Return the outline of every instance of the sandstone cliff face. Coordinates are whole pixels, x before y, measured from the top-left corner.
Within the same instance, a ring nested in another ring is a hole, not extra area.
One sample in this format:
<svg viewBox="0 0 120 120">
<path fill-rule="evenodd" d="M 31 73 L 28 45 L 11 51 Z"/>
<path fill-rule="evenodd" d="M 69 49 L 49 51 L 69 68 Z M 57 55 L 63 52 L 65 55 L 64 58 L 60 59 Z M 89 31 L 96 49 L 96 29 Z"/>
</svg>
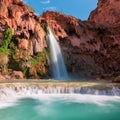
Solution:
<svg viewBox="0 0 120 120">
<path fill-rule="evenodd" d="M 81 76 L 85 76 L 100 77 L 109 77 L 119 73 L 120 71 L 120 53 L 119 55 L 120 47 L 120 24 L 113 25 L 109 25 L 109 26 L 105 24 L 103 25 L 99 25 L 101 24 L 91 21 L 82 21 L 73 17 L 65 15 L 55 12 L 47 11 L 47 12 L 43 14 L 43 16 L 46 20 L 49 25 L 53 30 L 55 35 L 59 42 L 62 48 L 65 58 L 68 69 L 70 72 L 78 74 Z"/>
<path fill-rule="evenodd" d="M 46 57 L 45 47 L 47 47 L 45 37 L 46 37 L 46 33 L 42 27 L 41 23 L 42 19 L 41 17 L 36 16 L 34 12 L 31 8 L 31 7 L 26 5 L 20 0 L 0 0 L 0 59 L 3 59 L 4 62 L 6 57 L 8 59 L 5 63 L 4 65 L 2 61 L 0 61 L 0 75 L 6 76 L 7 74 L 11 77 L 7 77 L 5 78 L 13 79 L 12 76 L 18 76 L 12 74 L 16 73 L 18 74 L 22 72 L 24 74 L 19 76 L 23 77 L 16 77 L 17 78 L 21 78 L 25 77 L 30 78 L 38 78 L 43 75 L 46 74 L 47 56 Z M 14 71 L 18 71 L 19 72 L 14 72 Z"/>
<path fill-rule="evenodd" d="M 78 19 L 71 16 L 61 14 L 57 12 L 48 11 L 44 13 L 41 17 L 37 17 L 32 10 L 31 10 L 19 0 L 0 0 L 0 47 L 1 46 L 6 45 L 4 41 L 5 37 L 5 33 L 10 37 L 6 38 L 11 42 L 7 45 L 10 50 L 10 53 L 1 54 L 2 49 L 0 48 L 0 75 L 2 74 L 9 73 L 10 76 L 25 76 L 29 78 L 38 78 L 45 75 L 49 69 L 46 69 L 47 65 L 47 60 L 46 51 L 42 50 L 47 46 L 45 39 L 46 33 L 45 33 L 47 24 L 53 30 L 56 37 L 58 41 L 61 46 L 65 59 L 68 71 L 76 74 L 80 76 L 86 76 L 98 78 L 101 77 L 110 77 L 120 75 L 120 53 L 119 55 L 120 49 L 120 17 L 119 13 L 120 11 L 120 7 L 119 9 L 120 4 L 119 0 L 99 0 L 97 9 L 91 13 L 88 21 L 82 21 Z M 11 30 L 7 28 L 12 28 L 13 33 L 11 39 L 10 34 Z M 6 64 L 8 64 L 8 69 L 6 72 Z M 25 74 L 21 75 L 21 70 Z M 7 75 L 6 78 L 10 78 Z"/>
<path fill-rule="evenodd" d="M 14 35 L 18 36 L 22 39 L 26 39 L 30 43 L 32 47 L 31 50 L 31 54 L 38 52 L 42 51 L 46 46 L 45 39 L 45 34 L 40 24 L 40 18 L 35 15 L 32 10 L 29 10 L 29 9 L 22 1 L 18 0 L 0 0 L 0 32 L 2 32 L 8 27 L 12 28 Z"/>
<path fill-rule="evenodd" d="M 90 22 L 91 21 L 94 21 L 98 23 L 105 24 L 115 24 L 120 23 L 120 0 L 99 0 L 98 3 L 98 4 L 97 8 L 93 11 L 91 13 L 89 17 Z"/>
</svg>

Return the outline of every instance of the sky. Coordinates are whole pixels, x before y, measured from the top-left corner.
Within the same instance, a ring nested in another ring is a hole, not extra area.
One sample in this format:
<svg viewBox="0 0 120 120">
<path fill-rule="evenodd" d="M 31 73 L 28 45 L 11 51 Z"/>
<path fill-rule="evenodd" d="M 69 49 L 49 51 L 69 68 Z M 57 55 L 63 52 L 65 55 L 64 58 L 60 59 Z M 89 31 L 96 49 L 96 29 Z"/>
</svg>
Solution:
<svg viewBox="0 0 120 120">
<path fill-rule="evenodd" d="M 94 10 L 97 6 L 97 4 L 98 0 L 22 0 L 27 4 L 28 4 L 35 10 L 37 15 L 40 15 L 47 10 L 55 11 L 60 12 L 64 14 L 70 15 L 78 18 L 82 20 L 87 20 L 89 15 L 92 10 Z"/>
</svg>

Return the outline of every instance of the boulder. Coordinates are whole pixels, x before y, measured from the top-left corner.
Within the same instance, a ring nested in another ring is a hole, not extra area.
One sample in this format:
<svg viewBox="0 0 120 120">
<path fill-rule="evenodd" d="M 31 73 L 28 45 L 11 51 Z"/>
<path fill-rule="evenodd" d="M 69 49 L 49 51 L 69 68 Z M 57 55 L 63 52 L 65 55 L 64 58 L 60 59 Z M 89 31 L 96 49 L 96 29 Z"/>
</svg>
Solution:
<svg viewBox="0 0 120 120">
<path fill-rule="evenodd" d="M 19 71 L 13 71 L 12 76 L 13 79 L 23 79 L 24 77 L 24 76 L 23 72 Z"/>
<path fill-rule="evenodd" d="M 0 72 L 0 81 L 6 80 L 6 79 Z"/>
<path fill-rule="evenodd" d="M 116 77 L 111 81 L 113 82 L 120 83 L 120 76 L 118 76 Z"/>
</svg>

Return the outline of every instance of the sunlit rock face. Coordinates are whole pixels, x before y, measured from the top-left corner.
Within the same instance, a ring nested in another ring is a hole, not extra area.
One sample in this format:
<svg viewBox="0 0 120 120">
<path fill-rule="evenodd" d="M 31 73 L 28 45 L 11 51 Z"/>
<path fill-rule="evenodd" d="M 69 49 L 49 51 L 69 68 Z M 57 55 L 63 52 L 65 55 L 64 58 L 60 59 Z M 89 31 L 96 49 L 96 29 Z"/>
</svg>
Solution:
<svg viewBox="0 0 120 120">
<path fill-rule="evenodd" d="M 106 77 L 110 77 L 120 75 L 120 53 L 119 55 L 120 49 L 120 14 L 119 16 L 120 8 L 120 0 L 99 0 L 98 7 L 89 15 L 89 20 L 85 21 L 80 20 L 71 16 L 61 14 L 61 13 L 49 11 L 45 12 L 41 17 L 36 16 L 33 11 L 20 0 L 0 0 L 0 45 L 2 45 L 4 36 L 4 32 L 8 27 L 12 28 L 13 34 L 13 38 L 17 40 L 17 47 L 19 48 L 19 52 L 23 50 L 26 56 L 21 56 L 21 52 L 18 57 L 16 54 L 16 58 L 24 59 L 25 61 L 29 59 L 30 55 L 34 55 L 39 52 L 40 52 L 47 46 L 45 39 L 46 34 L 42 27 L 46 27 L 46 22 L 53 31 L 56 38 L 61 46 L 65 59 L 68 71 L 76 74 L 80 76 L 85 76 L 98 78 Z M 29 72 L 33 74 L 34 73 L 36 77 L 38 72 L 39 75 L 40 68 L 44 68 L 42 64 L 37 65 L 31 68 L 30 69 L 31 65 L 26 64 L 22 66 L 26 65 L 29 69 Z M 10 61 L 9 59 L 9 64 L 12 63 L 12 70 L 13 68 L 13 63 L 15 67 L 15 61 Z M 21 69 L 18 70 L 21 71 Z"/>
<path fill-rule="evenodd" d="M 101 22 L 97 21 L 97 16 L 95 21 L 93 21 L 94 19 L 93 14 L 89 19 L 91 20 L 86 21 L 82 21 L 78 19 L 71 16 L 65 15 L 62 14 L 57 12 L 48 11 L 43 14 L 43 16 L 49 25 L 53 30 L 56 37 L 62 48 L 65 58 L 68 70 L 73 73 L 78 74 L 81 76 L 86 76 L 98 78 L 101 77 L 101 78 L 115 76 L 119 74 L 120 74 L 120 53 L 119 55 L 120 47 L 120 24 L 117 24 L 116 20 L 110 19 L 112 18 L 107 17 L 107 12 L 105 17 L 109 19 L 111 25 L 106 24 L 103 22 L 104 24 L 102 25 L 101 26 Z M 99 2 L 98 7 L 100 6 L 99 4 L 103 4 L 101 0 L 99 0 Z M 96 16 L 100 14 L 101 13 L 97 12 L 95 14 Z M 119 4 L 119 0 L 117 3 L 117 0 L 114 4 Z M 104 8 L 100 10 L 104 13 Z M 117 8 L 114 10 L 119 11 Z M 111 16 L 115 17 L 112 13 Z M 102 17 L 98 19 L 102 20 Z M 115 25 L 111 23 L 116 23 L 116 25 Z M 102 5 L 106 4 L 106 2 Z M 116 16 L 116 18 L 118 17 L 120 16 Z M 109 3 L 108 6 L 109 8 Z"/>
<path fill-rule="evenodd" d="M 89 17 L 89 18 L 90 21 L 94 21 L 98 23 L 105 24 L 115 24 L 120 23 L 120 13 L 119 15 L 120 11 L 120 0 L 99 0 L 98 3 L 98 7 L 93 11 L 91 13 Z"/>
<path fill-rule="evenodd" d="M 35 15 L 33 11 L 28 8 L 21 0 L 0 0 L 0 32 L 2 32 L 8 27 L 12 28 L 14 33 L 14 35 L 21 37 L 21 39 L 25 39 L 29 41 L 29 44 L 32 44 L 31 51 L 35 52 L 39 52 L 43 50 L 46 46 L 45 37 L 45 33 L 42 28 L 40 24 L 40 18 Z M 25 44 L 27 43 L 26 41 Z M 25 46 L 27 46 L 26 44 Z M 32 55 L 32 52 L 31 53 Z"/>
<path fill-rule="evenodd" d="M 0 0 L 0 47 L 4 46 L 5 33 L 8 29 L 9 31 L 9 35 L 12 36 L 10 40 L 10 42 L 6 48 L 6 49 L 10 51 L 6 56 L 5 49 L 1 50 L 0 51 L 0 56 L 2 59 L 2 53 L 8 60 L 4 66 L 2 61 L 2 65 L 0 65 L 0 75 L 3 80 L 6 79 L 14 79 L 33 78 L 41 78 L 39 77 L 43 75 L 45 76 L 47 69 L 46 71 L 47 61 L 46 54 L 44 51 L 47 46 L 46 41 L 46 33 L 41 24 L 42 18 L 35 15 L 34 11 L 30 6 L 23 3 L 22 0 Z M 16 71 L 18 72 L 17 75 L 16 75 L 11 74 L 16 72 Z M 42 54 L 44 57 L 39 56 Z M 8 41 L 9 40 L 5 41 L 8 42 Z"/>
</svg>

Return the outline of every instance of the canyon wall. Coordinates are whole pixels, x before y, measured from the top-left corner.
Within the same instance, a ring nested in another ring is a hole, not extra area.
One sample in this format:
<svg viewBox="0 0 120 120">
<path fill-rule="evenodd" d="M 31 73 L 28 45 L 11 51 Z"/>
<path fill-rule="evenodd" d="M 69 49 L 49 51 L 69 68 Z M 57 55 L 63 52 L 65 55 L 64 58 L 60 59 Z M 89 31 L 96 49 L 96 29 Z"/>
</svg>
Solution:
<svg viewBox="0 0 120 120">
<path fill-rule="evenodd" d="M 87 21 L 82 21 L 74 17 L 59 13 L 60 12 L 47 11 L 40 17 L 36 16 L 33 9 L 29 6 L 24 4 L 21 0 L 0 0 L 0 61 L 0 75 L 4 75 L 6 77 L 0 77 L 6 79 L 11 79 L 15 77 L 18 78 L 44 78 L 50 75 L 50 72 L 48 68 L 48 50 L 46 42 L 47 31 L 46 29 L 48 25 L 51 28 L 56 38 L 61 46 L 67 67 L 68 71 L 81 77 L 90 77 L 98 79 L 101 78 L 107 78 L 120 75 L 120 24 L 120 0 L 99 0 L 97 8 L 93 11 L 91 13 Z M 6 38 L 10 42 L 6 44 Z"/>
<path fill-rule="evenodd" d="M 111 24 L 111 25 L 120 23 L 120 13 L 119 15 L 120 11 L 120 1 L 118 0 L 99 0 L 98 3 L 98 5 L 96 9 L 92 11 L 89 17 L 89 20 L 92 21 L 103 24 Z"/>
<path fill-rule="evenodd" d="M 67 66 L 68 70 L 73 73 L 78 74 L 81 76 L 100 78 L 108 78 L 114 76 L 120 75 L 120 53 L 119 55 L 120 47 L 120 26 L 119 22 L 120 22 L 119 14 L 118 14 L 120 11 L 119 7 L 120 1 L 112 0 L 99 0 L 98 5 L 98 7 L 90 14 L 89 19 L 88 21 L 82 21 L 78 19 L 71 16 L 61 14 L 57 12 L 48 11 L 43 14 L 43 16 L 46 20 L 49 25 L 54 32 L 55 35 L 62 48 Z M 113 11 L 115 12 L 111 12 L 111 9 Z"/>
<path fill-rule="evenodd" d="M 42 27 L 42 18 L 35 15 L 34 11 L 30 6 L 25 4 L 20 0 L 0 0 L 0 47 L 1 45 L 0 52 L 0 75 L 4 75 L 6 77 L 1 77 L 1 79 L 6 79 L 21 78 L 21 79 L 25 77 L 30 78 L 38 78 L 43 75 L 46 74 L 46 67 L 47 63 L 46 62 L 47 60 L 45 48 L 47 47 L 46 40 L 46 33 L 44 29 Z"/>
<path fill-rule="evenodd" d="M 0 0 L 0 32 L 3 32 L 6 28 L 11 27 L 15 36 L 19 36 L 24 42 L 20 42 L 18 46 L 22 49 L 27 49 L 27 46 L 24 46 L 24 43 L 27 43 L 27 41 L 31 44 L 31 48 L 30 50 L 31 54 L 42 51 L 46 46 L 45 39 L 45 34 L 40 24 L 41 20 L 38 16 L 36 16 L 33 10 L 29 8 L 31 7 L 26 5 L 20 0 Z"/>
</svg>

